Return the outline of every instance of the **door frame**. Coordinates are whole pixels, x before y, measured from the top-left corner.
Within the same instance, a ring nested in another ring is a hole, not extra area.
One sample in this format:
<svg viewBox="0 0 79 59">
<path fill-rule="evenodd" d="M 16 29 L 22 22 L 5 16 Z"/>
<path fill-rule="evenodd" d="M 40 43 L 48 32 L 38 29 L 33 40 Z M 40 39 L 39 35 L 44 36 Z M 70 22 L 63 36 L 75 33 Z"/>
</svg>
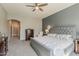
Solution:
<svg viewBox="0 0 79 59">
<path fill-rule="evenodd" d="M 20 35 L 21 23 L 19 20 L 13 19 L 11 19 L 9 20 L 10 24 L 9 23 L 10 31 L 10 38 L 14 37 L 12 35 L 12 22 L 15 21 L 13 22 L 18 22 L 19 26 L 19 37 L 18 37 L 20 40 Z"/>
</svg>

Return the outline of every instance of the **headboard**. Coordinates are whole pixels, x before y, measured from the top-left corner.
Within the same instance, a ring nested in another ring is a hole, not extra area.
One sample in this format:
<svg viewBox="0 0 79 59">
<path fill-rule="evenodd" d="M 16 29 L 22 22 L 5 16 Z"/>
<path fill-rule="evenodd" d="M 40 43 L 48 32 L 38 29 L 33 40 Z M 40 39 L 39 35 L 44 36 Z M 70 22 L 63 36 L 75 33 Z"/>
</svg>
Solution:
<svg viewBox="0 0 79 59">
<path fill-rule="evenodd" d="M 53 27 L 50 31 L 51 33 L 64 34 L 68 34 L 72 35 L 75 40 L 76 38 L 76 30 L 75 25 L 57 25 L 53 26 Z"/>
</svg>

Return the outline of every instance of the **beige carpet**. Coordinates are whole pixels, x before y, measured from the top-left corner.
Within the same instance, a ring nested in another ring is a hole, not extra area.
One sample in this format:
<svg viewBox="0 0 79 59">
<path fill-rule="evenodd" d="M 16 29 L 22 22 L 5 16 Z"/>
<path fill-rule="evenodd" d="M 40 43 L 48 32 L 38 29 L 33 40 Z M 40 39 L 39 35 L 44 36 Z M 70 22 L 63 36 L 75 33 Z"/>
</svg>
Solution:
<svg viewBox="0 0 79 59">
<path fill-rule="evenodd" d="M 37 56 L 37 55 L 33 49 L 32 49 L 30 45 L 30 41 L 19 40 L 17 39 L 12 39 L 11 41 L 10 39 L 8 46 L 9 44 L 8 48 L 9 48 L 7 55 L 8 56 Z M 79 56 L 79 54 L 75 54 L 73 51 L 70 55 L 71 56 Z"/>
<path fill-rule="evenodd" d="M 9 50 L 8 51 L 7 56 L 37 56 L 33 49 L 32 49 L 30 45 L 30 41 L 26 41 L 15 39 L 9 41 L 9 47 L 8 45 Z"/>
</svg>

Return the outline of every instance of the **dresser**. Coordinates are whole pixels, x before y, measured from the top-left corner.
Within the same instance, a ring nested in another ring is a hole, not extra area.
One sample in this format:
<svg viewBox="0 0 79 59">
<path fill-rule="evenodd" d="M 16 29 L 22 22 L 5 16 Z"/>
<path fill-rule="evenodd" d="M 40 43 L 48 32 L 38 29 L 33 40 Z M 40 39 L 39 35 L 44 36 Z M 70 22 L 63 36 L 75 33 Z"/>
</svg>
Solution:
<svg viewBox="0 0 79 59">
<path fill-rule="evenodd" d="M 0 56 L 5 56 L 7 54 L 8 48 L 8 37 L 0 37 Z"/>
<path fill-rule="evenodd" d="M 31 37 L 34 37 L 34 30 L 32 29 L 26 29 L 25 32 L 25 40 L 30 40 Z"/>
</svg>

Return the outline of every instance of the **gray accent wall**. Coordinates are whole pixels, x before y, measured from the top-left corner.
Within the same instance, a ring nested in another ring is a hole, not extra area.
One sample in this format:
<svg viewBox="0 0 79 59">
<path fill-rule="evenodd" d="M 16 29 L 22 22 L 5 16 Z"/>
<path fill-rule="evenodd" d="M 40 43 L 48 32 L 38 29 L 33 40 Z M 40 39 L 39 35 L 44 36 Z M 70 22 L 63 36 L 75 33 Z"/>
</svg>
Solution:
<svg viewBox="0 0 79 59">
<path fill-rule="evenodd" d="M 61 10 L 61 11 L 47 17 L 42 20 L 42 29 L 44 30 L 45 29 L 47 25 L 51 25 L 52 26 L 61 24 L 68 25 L 75 25 L 76 27 L 76 32 L 79 33 L 79 4 L 76 4 L 63 10 Z"/>
</svg>

